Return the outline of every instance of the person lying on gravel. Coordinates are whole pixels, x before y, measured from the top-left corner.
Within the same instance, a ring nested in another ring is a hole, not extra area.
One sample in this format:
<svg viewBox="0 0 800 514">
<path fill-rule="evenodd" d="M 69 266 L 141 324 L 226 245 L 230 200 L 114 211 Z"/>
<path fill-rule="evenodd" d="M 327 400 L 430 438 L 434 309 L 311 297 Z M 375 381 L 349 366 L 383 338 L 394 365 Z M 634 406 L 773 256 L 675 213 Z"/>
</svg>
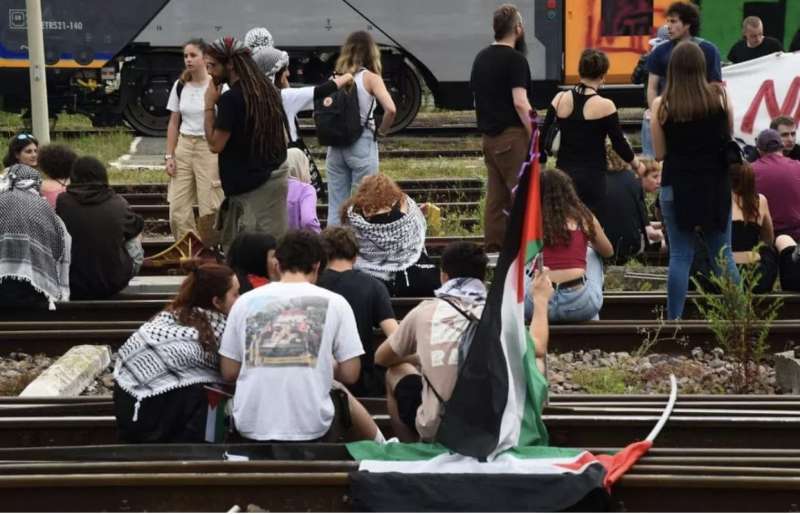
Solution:
<svg viewBox="0 0 800 514">
<path fill-rule="evenodd" d="M 229 267 L 211 263 L 198 265 L 193 260 L 185 265 L 188 274 L 175 298 L 167 308 L 147 322 L 120 347 L 114 369 L 115 388 L 113 396 L 118 432 L 121 440 L 130 443 L 198 443 L 204 441 L 208 406 L 205 384 L 220 383 L 218 348 L 226 323 L 226 317 L 239 296 L 239 285 L 237 277 Z"/>
<path fill-rule="evenodd" d="M 441 288 L 435 292 L 436 298 L 422 302 L 404 317 L 396 331 L 376 350 L 375 363 L 386 368 L 387 407 L 395 434 L 402 442 L 433 441 L 439 426 L 443 405 L 451 396 L 458 374 L 459 351 L 462 335 L 469 325 L 467 314 L 480 318 L 485 304 L 487 291 L 484 283 L 488 259 L 482 248 L 472 243 L 459 242 L 448 245 L 442 255 Z M 543 373 L 549 333 L 546 304 L 554 292 L 546 268 L 543 273 L 537 272 L 531 287 L 536 308 L 530 330 L 536 349 L 537 364 Z"/>
<path fill-rule="evenodd" d="M 71 237 L 63 223 L 40 193 L 41 177 L 38 171 L 24 164 L 14 164 L 0 180 L 0 258 L 0 307 L 46 307 L 53 302 L 69 300 L 70 295 L 70 281 Z"/>
</svg>

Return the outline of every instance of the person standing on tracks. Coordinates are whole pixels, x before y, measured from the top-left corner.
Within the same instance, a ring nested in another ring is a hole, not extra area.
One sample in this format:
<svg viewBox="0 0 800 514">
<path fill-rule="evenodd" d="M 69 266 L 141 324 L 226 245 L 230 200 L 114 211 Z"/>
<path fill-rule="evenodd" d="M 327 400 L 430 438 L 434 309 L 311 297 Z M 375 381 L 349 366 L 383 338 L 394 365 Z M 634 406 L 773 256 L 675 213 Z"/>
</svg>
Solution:
<svg viewBox="0 0 800 514">
<path fill-rule="evenodd" d="M 664 160 L 660 196 L 660 206 L 668 237 L 669 247 L 669 263 L 667 287 L 667 313 L 670 320 L 678 319 L 682 316 L 689 282 L 690 270 L 696 250 L 696 241 L 702 241 L 711 260 L 710 265 L 716 274 L 726 272 L 738 283 L 739 275 L 731 250 L 731 184 L 725 150 L 733 131 L 733 108 L 721 85 L 706 81 L 707 70 L 704 53 L 698 44 L 687 40 L 677 45 L 671 53 L 664 95 L 653 99 L 653 116 L 651 127 L 656 160 Z M 723 251 L 727 267 L 725 271 L 719 268 L 717 258 Z"/>
<path fill-rule="evenodd" d="M 666 86 L 668 66 L 672 52 L 681 41 L 693 41 L 698 44 L 705 57 L 706 77 L 707 82 L 716 82 L 721 84 L 722 80 L 720 54 L 718 48 L 712 43 L 697 37 L 700 30 L 700 12 L 697 6 L 691 3 L 678 1 L 671 4 L 665 12 L 666 22 L 670 41 L 656 46 L 650 54 L 647 61 L 648 80 L 647 85 L 647 104 L 651 113 L 655 113 L 653 102 L 657 96 L 662 95 Z"/>
<path fill-rule="evenodd" d="M 286 122 L 279 92 L 266 78 L 252 58 L 250 49 L 231 36 L 217 40 L 208 47 L 205 54 L 207 67 L 216 87 L 207 87 L 205 96 L 204 130 L 210 151 L 219 154 L 220 177 L 226 198 L 220 209 L 217 228 L 221 228 L 222 247 L 226 252 L 239 231 L 247 230 L 268 233 L 277 238 L 283 235 L 287 228 L 287 171 L 282 165 L 286 161 L 288 139 L 285 128 Z M 226 82 L 231 88 L 223 93 L 220 86 Z"/>
<path fill-rule="evenodd" d="M 328 211 L 327 222 L 328 226 L 338 225 L 340 207 L 364 177 L 378 173 L 379 166 L 378 147 L 378 139 L 386 136 L 394 121 L 396 114 L 396 107 L 381 76 L 382 68 L 380 51 L 371 35 L 364 31 L 357 31 L 350 34 L 342 47 L 335 68 L 335 75 L 343 76 L 351 74 L 357 92 L 361 126 L 365 128 L 357 141 L 348 147 L 328 147 L 326 158 L 326 168 L 328 187 Z M 382 107 L 384 114 L 380 127 L 376 128 L 374 113 L 376 100 Z"/>
<path fill-rule="evenodd" d="M 482 134 L 482 145 L 487 172 L 487 186 L 484 219 L 484 235 L 486 251 L 490 253 L 499 252 L 503 244 L 506 230 L 507 218 L 512 206 L 512 192 L 518 181 L 519 170 L 528 153 L 528 147 L 531 135 L 530 114 L 532 108 L 528 98 L 531 76 L 526 54 L 525 34 L 522 17 L 516 6 L 505 3 L 496 9 L 493 16 L 494 43 L 480 51 L 474 61 L 471 73 L 470 86 L 474 93 L 478 131 Z"/>
<path fill-rule="evenodd" d="M 174 83 L 166 106 L 171 113 L 168 126 L 165 160 L 166 172 L 169 176 L 168 195 L 170 228 L 176 241 L 181 239 L 189 232 L 196 232 L 208 248 L 217 244 L 218 235 L 214 230 L 214 218 L 224 197 L 219 176 L 218 158 L 210 151 L 205 139 L 204 124 L 205 92 L 212 82 L 203 60 L 206 44 L 202 39 L 192 39 L 183 46 L 185 69 L 180 78 Z M 199 206 L 199 218 L 195 221 L 194 204 Z"/>
<path fill-rule="evenodd" d="M 781 42 L 774 37 L 764 37 L 764 29 L 762 20 L 756 16 L 748 16 L 743 20 L 742 27 L 742 32 L 743 38 L 733 45 L 728 54 L 728 60 L 734 63 L 740 63 L 755 59 L 777 52 L 783 52 L 783 46 Z"/>
<path fill-rule="evenodd" d="M 561 141 L 557 159 L 557 167 L 568 174 L 572 179 L 579 198 L 599 219 L 603 217 L 602 208 L 606 194 L 606 178 L 607 164 L 605 147 L 606 137 L 610 138 L 614 151 L 640 175 L 645 171 L 622 132 L 616 107 L 612 100 L 600 96 L 597 92 L 604 82 L 609 66 L 609 60 L 604 52 L 593 49 L 587 49 L 582 52 L 579 63 L 580 83 L 570 91 L 561 92 L 554 97 L 548 109 L 541 133 L 542 149 L 550 127 L 554 122 L 559 124 Z M 543 150 L 541 160 L 546 161 L 547 155 Z"/>
</svg>

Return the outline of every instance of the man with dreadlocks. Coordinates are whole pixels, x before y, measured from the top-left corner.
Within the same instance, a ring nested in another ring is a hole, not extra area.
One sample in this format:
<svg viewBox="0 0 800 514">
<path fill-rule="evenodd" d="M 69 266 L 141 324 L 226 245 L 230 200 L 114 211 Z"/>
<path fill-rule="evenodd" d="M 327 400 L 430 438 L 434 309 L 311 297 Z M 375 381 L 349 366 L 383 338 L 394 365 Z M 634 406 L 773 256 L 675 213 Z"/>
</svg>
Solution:
<svg viewBox="0 0 800 514">
<path fill-rule="evenodd" d="M 205 54 L 207 69 L 217 87 L 207 87 L 205 99 L 204 128 L 210 151 L 219 154 L 219 168 L 222 185 L 226 198 L 220 210 L 217 226 L 220 230 L 223 248 L 226 252 L 239 231 L 251 231 L 268 233 L 277 238 L 283 236 L 287 226 L 287 172 L 283 165 L 287 154 L 286 122 L 280 94 L 259 69 L 251 57 L 251 50 L 238 40 L 229 36 L 218 40 L 209 46 Z M 227 83 L 231 89 L 221 94 L 220 85 Z"/>
</svg>

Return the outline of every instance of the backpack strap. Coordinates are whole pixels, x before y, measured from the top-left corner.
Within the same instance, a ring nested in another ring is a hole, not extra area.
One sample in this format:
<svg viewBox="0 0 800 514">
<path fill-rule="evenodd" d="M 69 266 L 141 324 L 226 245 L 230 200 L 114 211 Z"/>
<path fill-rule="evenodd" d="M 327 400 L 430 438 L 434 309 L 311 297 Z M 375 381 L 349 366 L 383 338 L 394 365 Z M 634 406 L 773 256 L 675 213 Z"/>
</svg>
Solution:
<svg viewBox="0 0 800 514">
<path fill-rule="evenodd" d="M 432 392 L 439 402 L 440 404 L 439 416 L 440 418 L 444 415 L 446 404 L 446 402 L 438 392 L 430 380 L 424 372 L 421 372 L 423 378 Z"/>
<path fill-rule="evenodd" d="M 181 95 L 185 85 L 184 81 L 179 78 L 176 82 L 176 93 L 179 101 L 180 101 Z"/>
<path fill-rule="evenodd" d="M 479 321 L 479 319 L 472 313 L 465 310 L 460 307 L 452 300 L 445 296 L 442 296 L 437 298 L 444 301 L 447 303 L 457 311 L 465 318 L 470 321 Z"/>
</svg>

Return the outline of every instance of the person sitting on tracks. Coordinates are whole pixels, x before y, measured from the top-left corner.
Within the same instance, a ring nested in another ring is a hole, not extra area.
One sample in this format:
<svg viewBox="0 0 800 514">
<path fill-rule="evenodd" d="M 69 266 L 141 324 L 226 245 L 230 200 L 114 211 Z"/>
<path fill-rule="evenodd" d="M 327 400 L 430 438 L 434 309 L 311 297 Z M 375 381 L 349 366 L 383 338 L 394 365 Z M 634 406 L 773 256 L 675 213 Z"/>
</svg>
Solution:
<svg viewBox="0 0 800 514">
<path fill-rule="evenodd" d="M 48 144 L 41 148 L 38 155 L 39 170 L 43 177 L 41 189 L 41 194 L 48 202 L 55 210 L 57 196 L 66 191 L 70 176 L 72 166 L 78 156 L 72 149 L 64 145 Z"/>
<path fill-rule="evenodd" d="M 266 46 L 260 46 L 252 47 L 254 60 L 267 77 L 280 91 L 289 134 L 289 150 L 295 148 L 302 152 L 308 160 L 309 180 L 306 182 L 312 184 L 317 194 L 322 195 L 325 190 L 321 175 L 308 148 L 298 132 L 297 114 L 302 111 L 309 111 L 313 109 L 315 99 L 327 97 L 342 87 L 353 83 L 353 75 L 349 73 L 338 75 L 320 85 L 291 88 L 289 80 L 290 73 L 288 54 L 270 45 Z M 259 44 L 264 38 L 254 38 L 254 44 Z M 292 196 L 292 185 L 290 181 L 290 200 Z M 290 225 L 292 220 L 290 212 Z"/>
<path fill-rule="evenodd" d="M 800 162 L 787 157 L 783 153 L 784 146 L 779 133 L 772 129 L 766 129 L 757 135 L 756 144 L 760 157 L 752 163 L 757 191 L 765 196 L 771 207 L 771 212 L 776 235 L 789 235 L 795 240 L 800 240 L 800 205 L 797 201 L 800 197 Z"/>
<path fill-rule="evenodd" d="M 230 37 L 224 37 L 208 46 L 205 53 L 206 64 L 215 86 L 206 88 L 204 131 L 210 150 L 219 154 L 220 177 L 226 198 L 221 206 L 217 229 L 221 225 L 221 242 L 226 252 L 238 233 L 245 230 L 263 232 L 279 237 L 287 230 L 287 173 L 282 164 L 286 161 L 287 139 L 281 98 L 276 88 L 270 83 L 252 59 L 249 47 Z M 230 89 L 222 94 L 220 88 L 223 83 L 229 84 Z"/>
<path fill-rule="evenodd" d="M 47 308 L 52 302 L 69 300 L 70 295 L 69 283 L 71 252 L 71 237 L 62 221 L 39 192 L 41 177 L 38 171 L 24 164 L 14 164 L 0 180 L 0 248 L 0 307 L 28 307 Z"/>
<path fill-rule="evenodd" d="M 341 207 L 341 223 L 352 228 L 358 242 L 359 252 L 355 267 L 383 281 L 387 286 L 392 297 L 430 297 L 440 285 L 438 270 L 426 253 L 425 242 L 427 224 L 423 213 L 414 201 L 402 191 L 392 179 L 382 173 L 364 179 L 354 194 Z"/>
<path fill-rule="evenodd" d="M 549 268 L 555 293 L 549 303 L 548 314 L 550 322 L 577 322 L 598 319 L 603 302 L 603 285 L 604 279 L 602 258 L 609 258 L 613 255 L 614 249 L 598 220 L 578 197 L 570 177 L 563 171 L 551 168 L 541 172 L 541 204 L 543 215 L 543 264 Z M 530 319 L 535 307 L 530 289 L 525 297 L 525 320 Z"/>
<path fill-rule="evenodd" d="M 226 317 L 239 296 L 239 285 L 237 277 L 229 267 L 213 263 L 200 264 L 196 261 L 188 261 L 184 266 L 188 274 L 177 295 L 167 308 L 142 325 L 120 348 L 114 367 L 115 386 L 113 396 L 115 413 L 120 440 L 130 443 L 200 443 L 205 439 L 208 400 L 204 385 L 220 383 L 218 348 L 226 323 Z"/>
<path fill-rule="evenodd" d="M 606 193 L 606 161 L 605 142 L 609 137 L 617 154 L 639 174 L 644 173 L 644 167 L 639 161 L 622 131 L 616 106 L 612 100 L 600 96 L 597 91 L 604 82 L 609 68 L 609 59 L 603 51 L 587 48 L 581 55 L 579 65 L 580 83 L 571 90 L 558 93 L 550 103 L 541 133 L 541 162 L 545 162 L 547 158 L 546 138 L 552 124 L 558 124 L 561 136 L 556 165 L 571 177 L 580 200 L 599 218 Z"/>
<path fill-rule="evenodd" d="M 141 216 L 133 212 L 125 199 L 115 193 L 109 185 L 107 170 L 99 160 L 93 157 L 85 156 L 77 159 L 72 167 L 71 180 L 66 192 L 57 197 L 56 212 L 62 219 L 72 237 L 72 264 L 70 270 L 71 299 L 101 299 L 109 297 L 122 290 L 138 272 L 143 262 L 143 252 L 141 238 L 144 222 Z"/>
<path fill-rule="evenodd" d="M 166 153 L 164 157 L 166 173 L 169 177 L 168 194 L 170 229 L 177 242 L 190 232 L 198 234 L 206 247 L 210 248 L 218 243 L 218 235 L 214 228 L 215 216 L 224 198 L 220 179 L 218 158 L 211 152 L 205 139 L 204 124 L 205 90 L 214 86 L 205 66 L 204 55 L 206 44 L 202 39 L 192 39 L 183 45 L 183 57 L 185 68 L 180 77 L 172 86 L 166 108 L 171 112 L 167 129 Z M 198 205 L 199 217 L 195 219 L 194 204 Z"/>
<path fill-rule="evenodd" d="M 645 248 L 648 238 L 647 230 L 649 223 L 643 187 L 636 173 L 631 170 L 628 164 L 623 161 L 608 143 L 606 147 L 607 168 L 605 180 L 606 184 L 606 194 L 601 206 L 599 220 L 608 238 L 612 243 L 614 250 L 613 263 L 623 266 L 630 258 L 642 254 Z"/>
<path fill-rule="evenodd" d="M 292 230 L 310 230 L 317 233 L 322 229 L 317 214 L 317 193 L 311 182 L 311 178 L 308 159 L 300 149 L 290 147 L 287 151 L 287 159 L 286 164 L 288 172 L 287 213 L 288 227 Z"/>
<path fill-rule="evenodd" d="M 358 382 L 348 387 L 356 397 L 384 397 L 385 369 L 374 365 L 373 329 L 379 326 L 388 338 L 398 327 L 388 291 L 384 283 L 368 274 L 354 268 L 358 253 L 358 243 L 350 227 L 328 227 L 322 233 L 326 246 L 328 265 L 318 278 L 317 285 L 330 290 L 343 296 L 353 309 L 360 338 L 366 351 L 361 357 L 361 372 Z"/>
<path fill-rule="evenodd" d="M 402 442 L 434 441 L 442 413 L 442 403 L 451 396 L 458 374 L 458 355 L 461 336 L 468 326 L 467 312 L 479 318 L 482 313 L 487 293 L 484 283 L 488 259 L 482 248 L 474 243 L 458 242 L 449 244 L 442 254 L 441 288 L 436 291 L 436 298 L 424 301 L 409 312 L 400 323 L 398 330 L 379 347 L 375 356 L 376 363 L 387 368 L 386 378 L 387 404 L 394 432 Z M 537 361 L 543 371 L 548 338 L 547 302 L 553 292 L 547 273 L 538 273 L 532 284 L 534 301 L 537 305 L 536 314 L 530 329 L 536 348 Z"/>
<path fill-rule="evenodd" d="M 231 311 L 220 348 L 222 377 L 227 381 L 237 383 L 233 402 L 233 419 L 239 436 L 247 440 L 274 441 L 336 441 L 347 428 L 349 438 L 383 440 L 381 433 L 365 408 L 335 380 L 347 384 L 356 383 L 360 370 L 360 356 L 364 353 L 351 307 L 342 296 L 314 285 L 326 259 L 321 236 L 310 231 L 290 231 L 281 239 L 276 252 L 281 279 L 244 294 Z"/>
<path fill-rule="evenodd" d="M 234 240 L 226 257 L 226 263 L 236 272 L 240 286 L 240 295 L 253 289 L 280 279 L 277 269 L 277 261 L 275 257 L 277 242 L 271 235 L 257 232 L 240 232 Z"/>
<path fill-rule="evenodd" d="M 3 160 L 4 172 L 8 171 L 8 168 L 16 164 L 23 164 L 32 168 L 37 168 L 38 164 L 38 155 L 39 145 L 38 140 L 28 133 L 20 133 L 10 139 L 7 152 Z"/>
<path fill-rule="evenodd" d="M 782 291 L 787 292 L 800 292 L 800 247 L 795 239 L 788 235 L 779 235 L 775 241 L 775 245 L 778 255 L 778 265 L 780 285 Z"/>
<path fill-rule="evenodd" d="M 752 291 L 756 293 L 766 293 L 772 291 L 778 272 L 777 256 L 774 245 L 775 236 L 767 198 L 757 192 L 754 175 L 751 165 L 746 161 L 741 164 L 732 166 L 730 170 L 732 193 L 732 228 L 731 243 L 734 260 L 739 268 L 750 265 L 758 269 L 759 279 Z M 762 242 L 758 252 L 752 250 Z"/>
<path fill-rule="evenodd" d="M 329 145 L 326 157 L 326 171 L 328 182 L 328 225 L 337 225 L 341 206 L 365 177 L 379 172 L 378 139 L 386 138 L 396 117 L 397 109 L 382 76 L 381 52 L 370 33 L 365 31 L 357 31 L 350 34 L 342 47 L 335 66 L 335 75 L 352 74 L 358 100 L 360 124 L 364 129 L 358 139 L 349 146 L 335 147 Z M 376 101 L 384 112 L 380 126 L 376 126 L 375 117 Z"/>
</svg>

